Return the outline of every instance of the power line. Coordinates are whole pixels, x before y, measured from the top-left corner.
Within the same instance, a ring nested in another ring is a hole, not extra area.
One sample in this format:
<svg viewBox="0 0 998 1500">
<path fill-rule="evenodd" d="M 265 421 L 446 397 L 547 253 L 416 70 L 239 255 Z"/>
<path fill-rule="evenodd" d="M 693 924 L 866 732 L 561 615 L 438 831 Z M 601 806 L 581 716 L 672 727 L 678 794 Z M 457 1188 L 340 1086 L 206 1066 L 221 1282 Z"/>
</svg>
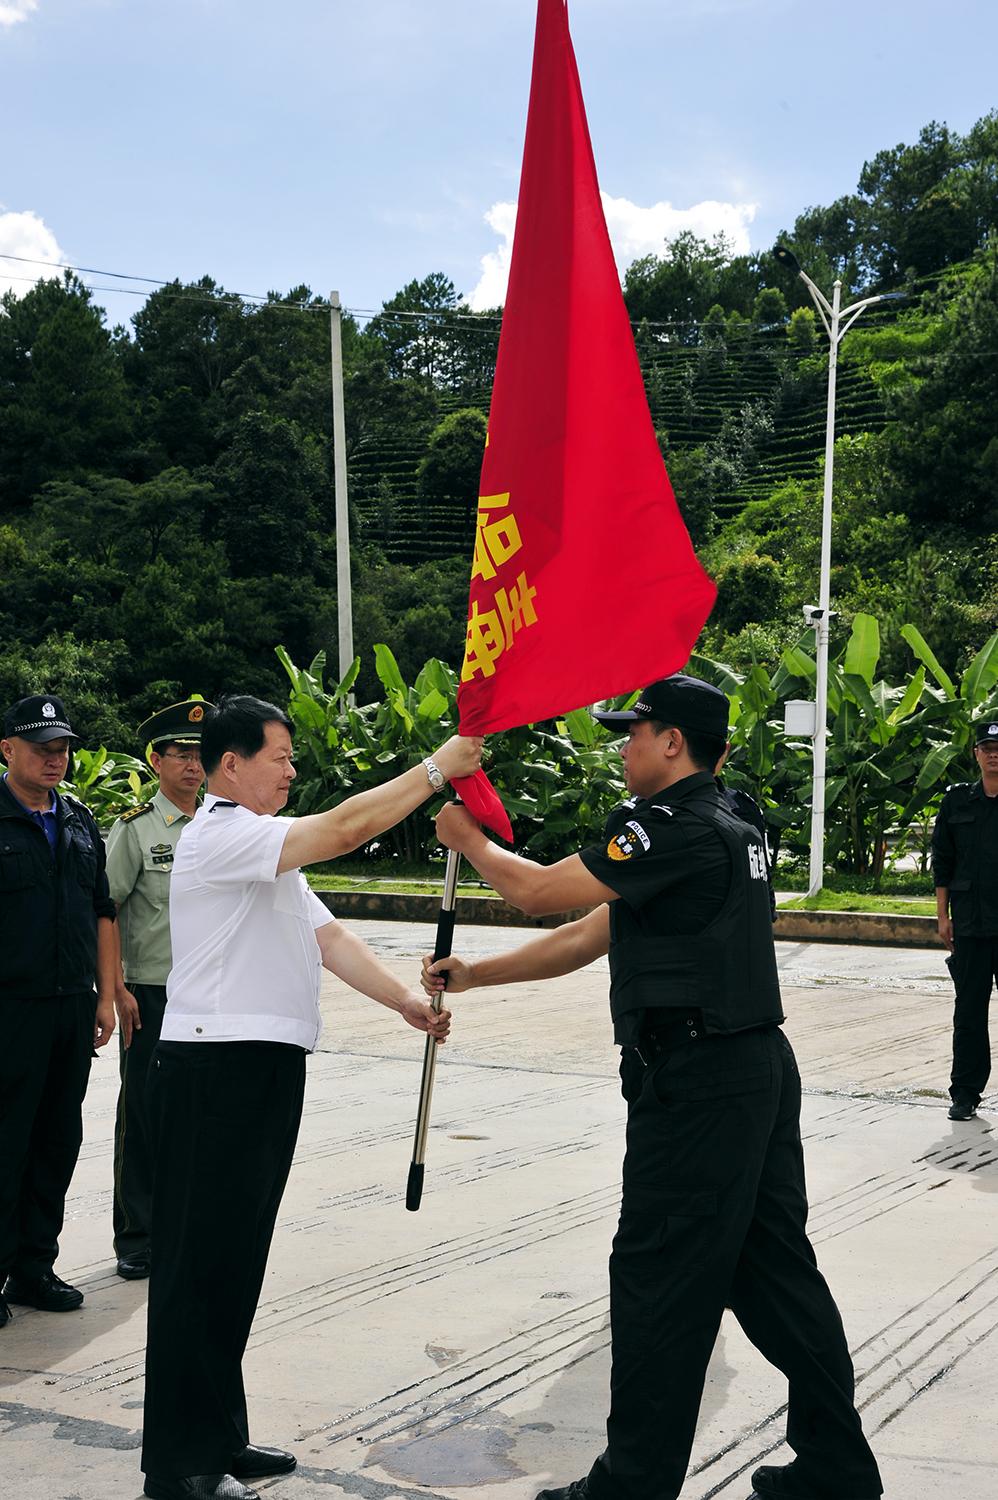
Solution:
<svg viewBox="0 0 998 1500">
<path fill-rule="evenodd" d="M 136 275 L 41 260 L 0 251 L 0 259 L 83 275 L 107 276 L 120 281 L 134 281 L 156 288 L 160 293 L 204 306 L 285 310 L 328 315 L 329 303 L 320 297 L 308 302 L 283 300 L 272 294 L 224 293 L 213 294 L 195 285 Z M 756 357 L 763 352 L 758 346 L 738 348 L 738 339 L 757 333 L 785 329 L 785 324 L 755 325 L 745 316 L 733 332 L 726 325 L 710 324 L 711 333 L 716 329 L 717 337 L 693 343 L 656 339 L 654 348 L 645 348 L 641 358 L 655 370 L 662 359 L 674 361 L 682 355 L 691 360 L 713 350 L 721 359 L 736 360 L 741 356 Z M 447 327 L 459 322 L 484 331 L 501 327 L 501 317 L 451 309 L 402 310 L 344 307 L 342 311 L 358 319 L 423 323 L 431 319 L 446 320 Z M 901 315 L 913 309 L 918 287 L 949 275 L 957 267 L 950 267 L 927 275 L 910 284 L 904 296 L 907 306 L 899 307 L 897 302 L 869 309 L 861 335 L 897 323 Z M 670 330 L 676 332 L 703 331 L 706 320 L 652 320 L 643 318 L 629 320 L 633 331 Z M 108 292 L 147 298 L 152 294 L 134 287 L 81 283 L 88 292 Z M 788 348 L 779 352 L 802 360 L 822 354 L 820 340 L 812 350 Z M 945 356 L 928 353 L 904 353 L 904 360 L 931 362 Z M 9 275 L 4 280 L 35 285 L 43 278 Z M 998 352 L 981 351 L 976 357 L 998 357 Z"/>
</svg>

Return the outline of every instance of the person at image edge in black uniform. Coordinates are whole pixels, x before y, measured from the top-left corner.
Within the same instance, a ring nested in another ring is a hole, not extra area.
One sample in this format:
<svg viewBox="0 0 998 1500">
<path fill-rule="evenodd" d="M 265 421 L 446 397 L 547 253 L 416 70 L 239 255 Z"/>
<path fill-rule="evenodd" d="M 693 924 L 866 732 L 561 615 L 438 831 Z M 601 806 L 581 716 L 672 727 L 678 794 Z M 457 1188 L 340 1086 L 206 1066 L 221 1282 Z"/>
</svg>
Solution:
<svg viewBox="0 0 998 1500">
<path fill-rule="evenodd" d="M 955 985 L 950 1120 L 967 1120 L 974 1116 L 991 1072 L 988 1014 L 992 984 L 998 972 L 998 715 L 974 724 L 974 755 L 982 776 L 978 782 L 954 784 L 946 791 L 933 829 L 932 856 L 939 933 L 951 951 L 948 962 Z"/>
<path fill-rule="evenodd" d="M 611 814 L 602 840 L 546 869 L 492 845 L 460 805 L 446 805 L 436 821 L 441 842 L 460 851 L 505 898 L 533 916 L 599 903 L 595 911 L 507 954 L 469 963 L 458 957 L 424 962 L 424 987 L 432 994 L 446 971 L 448 993 L 569 973 L 609 953 L 610 1004 L 628 1114 L 621 1211 L 610 1261 L 612 1368 L 606 1449 L 583 1480 L 542 1493 L 538 1500 L 676 1500 L 686 1474 L 707 1368 L 725 1306 L 730 1307 L 753 1344 L 789 1378 L 787 1441 L 797 1456 L 790 1465 L 760 1467 L 751 1478 L 758 1495 L 786 1500 L 872 1500 L 883 1492 L 880 1476 L 855 1408 L 853 1368 L 839 1315 L 806 1234 L 807 1207 L 799 1121 L 801 1080 L 784 1034 L 762 840 L 755 829 L 732 815 L 712 775 L 726 740 L 728 702 L 719 689 L 677 674 L 649 686 L 630 712 L 596 715 L 628 733 L 622 755 L 630 798 Z"/>
<path fill-rule="evenodd" d="M 113 924 L 116 915 L 106 879 L 103 841 L 93 817 L 81 803 L 55 790 L 66 775 L 73 732 L 59 697 L 40 694 L 22 699 L 5 712 L 0 749 L 7 768 L 0 783 L 0 1066 L 0 1328 L 10 1320 L 9 1303 L 54 1312 L 79 1308 L 84 1294 L 54 1274 L 66 1197 L 82 1141 L 82 1105 L 95 1048 L 104 1046 L 113 1032 L 117 954 Z"/>
</svg>

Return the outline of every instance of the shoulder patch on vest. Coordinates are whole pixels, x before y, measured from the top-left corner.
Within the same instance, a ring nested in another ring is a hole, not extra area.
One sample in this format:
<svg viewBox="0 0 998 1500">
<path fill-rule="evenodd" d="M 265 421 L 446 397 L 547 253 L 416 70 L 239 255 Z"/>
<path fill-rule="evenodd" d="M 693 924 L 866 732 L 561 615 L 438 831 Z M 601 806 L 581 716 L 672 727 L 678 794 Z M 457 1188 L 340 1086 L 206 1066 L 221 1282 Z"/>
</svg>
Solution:
<svg viewBox="0 0 998 1500">
<path fill-rule="evenodd" d="M 651 840 L 642 826 L 636 821 L 627 821 L 624 827 L 609 843 L 606 851 L 609 858 L 618 861 L 627 860 L 648 850 L 651 845 Z"/>
<path fill-rule="evenodd" d="M 127 823 L 151 811 L 153 807 L 152 801 L 148 801 L 139 804 L 120 815 L 120 822 Z"/>
</svg>

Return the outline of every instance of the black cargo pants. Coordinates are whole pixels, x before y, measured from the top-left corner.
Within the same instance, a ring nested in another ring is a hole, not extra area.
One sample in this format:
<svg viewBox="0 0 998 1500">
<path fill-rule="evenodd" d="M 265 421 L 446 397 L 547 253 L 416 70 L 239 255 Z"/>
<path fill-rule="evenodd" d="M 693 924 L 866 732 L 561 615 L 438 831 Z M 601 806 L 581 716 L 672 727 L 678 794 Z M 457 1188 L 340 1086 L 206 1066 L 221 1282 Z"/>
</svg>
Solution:
<svg viewBox="0 0 998 1500">
<path fill-rule="evenodd" d="M 632 1049 L 625 1049 L 621 1069 L 628 1114 L 621 1211 L 610 1262 L 612 1362 L 608 1447 L 588 1476 L 592 1500 L 676 1500 L 686 1475 L 708 1364 L 725 1307 L 729 1305 L 751 1342 L 789 1378 L 788 1442 L 798 1455 L 797 1472 L 823 1490 L 839 1485 L 844 1494 L 880 1496 L 883 1485 L 853 1402 L 855 1377 L 839 1314 L 806 1235 L 807 1205 L 799 1124 L 800 1081 L 792 1050 L 782 1031 L 774 1027 L 730 1036 L 703 1036 L 678 1043 L 645 1067 Z"/>
</svg>

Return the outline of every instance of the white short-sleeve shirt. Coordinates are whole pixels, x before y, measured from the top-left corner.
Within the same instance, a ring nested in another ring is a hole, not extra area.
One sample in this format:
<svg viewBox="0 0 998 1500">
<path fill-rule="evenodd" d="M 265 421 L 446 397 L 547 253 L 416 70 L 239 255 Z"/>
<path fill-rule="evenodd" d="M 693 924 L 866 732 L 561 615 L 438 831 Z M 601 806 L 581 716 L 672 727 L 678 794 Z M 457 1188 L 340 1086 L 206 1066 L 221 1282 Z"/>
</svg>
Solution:
<svg viewBox="0 0 998 1500">
<path fill-rule="evenodd" d="M 168 981 L 162 1039 L 172 1041 L 275 1041 L 314 1050 L 321 1030 L 319 1003 L 321 957 L 315 931 L 334 920 L 330 912 L 308 887 L 299 869 L 277 874 L 278 862 L 292 820 L 257 814 L 209 793 L 178 841 L 170 888 L 170 919 L 173 965 Z"/>
</svg>

